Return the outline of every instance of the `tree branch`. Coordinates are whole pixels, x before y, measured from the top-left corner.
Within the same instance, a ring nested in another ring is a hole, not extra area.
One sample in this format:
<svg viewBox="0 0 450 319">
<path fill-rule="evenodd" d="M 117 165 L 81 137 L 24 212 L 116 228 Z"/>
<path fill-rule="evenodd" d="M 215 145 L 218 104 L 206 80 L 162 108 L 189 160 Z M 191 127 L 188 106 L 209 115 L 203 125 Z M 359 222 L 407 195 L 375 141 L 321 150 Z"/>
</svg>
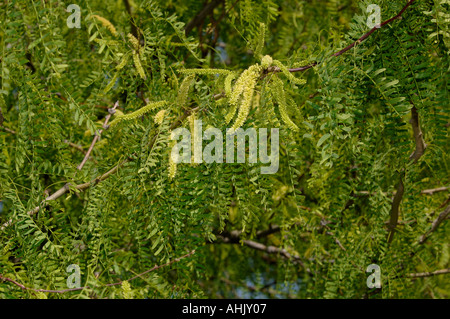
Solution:
<svg viewBox="0 0 450 319">
<path fill-rule="evenodd" d="M 446 274 L 450 273 L 450 268 L 448 268 L 446 269 L 439 270 L 432 272 L 414 273 L 409 274 L 408 277 L 413 278 L 417 278 L 434 276 L 437 275 Z"/>
<path fill-rule="evenodd" d="M 432 195 L 437 192 L 440 192 L 445 191 L 449 189 L 449 187 L 444 187 L 446 186 L 442 187 L 431 189 L 422 190 L 421 193 L 422 194 Z"/>
<path fill-rule="evenodd" d="M 280 248 L 273 246 L 267 246 L 263 244 L 250 240 L 242 240 L 242 243 L 247 246 L 256 250 L 267 252 L 267 253 L 280 255 L 286 259 L 291 260 L 299 264 L 309 272 L 311 271 L 306 268 L 300 257 L 290 254 L 286 249 Z M 239 238 L 235 235 L 241 232 L 238 231 L 233 232 L 235 233 L 231 232 L 229 236 L 224 236 L 222 235 L 216 236 L 221 239 L 223 243 L 231 243 L 233 244 L 240 243 Z"/>
<path fill-rule="evenodd" d="M 423 244 L 431 234 L 431 233 L 435 231 L 440 224 L 449 216 L 450 212 L 450 204 L 437 218 L 433 221 L 431 229 L 428 232 L 423 235 L 419 241 L 419 244 Z"/>
<path fill-rule="evenodd" d="M 377 30 L 395 20 L 401 17 L 401 16 L 404 12 L 410 5 L 416 1 L 417 0 L 410 0 L 402 9 L 397 15 L 381 23 L 381 24 L 374 27 L 369 31 L 362 36 L 360 38 L 343 49 L 331 55 L 333 57 L 335 57 L 341 55 L 366 39 L 373 33 Z M 289 69 L 290 72 L 295 72 L 304 71 L 320 63 L 321 62 L 315 62 L 311 64 L 303 67 Z"/>
<path fill-rule="evenodd" d="M 391 209 L 390 217 L 390 221 L 388 227 L 389 232 L 388 237 L 388 243 L 392 242 L 396 226 L 398 225 L 399 209 L 400 203 L 402 199 L 404 193 L 403 176 L 400 176 L 400 181 L 398 185 L 397 190 L 394 197 Z"/>
<path fill-rule="evenodd" d="M 419 122 L 419 118 L 417 110 L 414 104 L 411 110 L 411 117 L 410 122 L 412 126 L 413 130 L 413 134 L 415 139 L 416 147 L 415 151 L 410 155 L 410 159 L 413 159 L 415 163 L 416 162 L 417 162 L 419 158 L 423 155 L 427 145 L 424 141 L 422 132 L 420 128 Z"/>
<path fill-rule="evenodd" d="M 186 25 L 185 29 L 185 33 L 186 37 L 191 32 L 193 28 L 199 25 L 203 22 L 207 15 L 211 13 L 218 5 L 224 1 L 222 0 L 212 0 L 211 2 L 204 6 L 202 10 Z"/>
<path fill-rule="evenodd" d="M 95 136 L 87 152 L 86 153 L 84 158 L 77 168 L 77 169 L 81 171 L 81 170 L 85 164 L 89 157 L 96 143 L 103 131 L 101 128 L 95 135 Z M 108 128 L 107 124 L 110 118 L 115 112 L 115 111 L 119 104 L 119 100 L 118 102 L 117 100 L 112 109 L 108 109 L 108 113 L 109 112 L 105 118 L 104 125 L 103 123 L 103 128 L 106 130 Z"/>
</svg>

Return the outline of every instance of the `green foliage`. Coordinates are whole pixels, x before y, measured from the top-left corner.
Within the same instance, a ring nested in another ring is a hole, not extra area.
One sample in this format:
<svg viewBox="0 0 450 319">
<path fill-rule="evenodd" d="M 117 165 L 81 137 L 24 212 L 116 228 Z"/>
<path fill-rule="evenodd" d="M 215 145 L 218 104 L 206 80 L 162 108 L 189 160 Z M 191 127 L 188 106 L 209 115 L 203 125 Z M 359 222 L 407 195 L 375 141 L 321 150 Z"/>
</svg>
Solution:
<svg viewBox="0 0 450 319">
<path fill-rule="evenodd" d="M 449 269 L 449 221 L 444 219 L 435 230 L 431 225 L 449 204 L 450 169 L 449 46 L 449 1 L 414 1 L 399 18 L 379 29 L 341 55 L 332 56 L 367 33 L 368 4 L 380 5 L 383 21 L 395 16 L 404 6 L 406 1 L 322 1 L 320 6 L 306 1 L 270 0 L 222 0 L 198 22 L 195 17 L 204 9 L 205 1 L 80 1 L 82 28 L 68 28 L 66 6 L 58 1 L 20 0 L 0 3 L 1 84 L 0 100 L 0 275 L 33 289 L 25 290 L 11 282 L 0 279 L 0 298 L 205 298 L 228 297 L 314 298 L 449 298 L 450 274 L 411 278 L 411 274 Z M 170 134 L 179 126 L 192 131 L 193 119 L 202 119 L 203 127 L 228 128 L 280 128 L 280 156 L 277 174 L 260 174 L 261 163 L 172 163 Z M 405 187 L 393 242 L 387 241 L 389 219 L 400 179 Z M 67 289 L 67 265 L 80 266 L 82 290 L 59 293 L 34 291 Z M 381 266 L 382 289 L 368 289 L 366 267 L 372 263 Z M 98 131 L 103 130 L 83 168 L 78 168 Z M 422 137 L 427 147 L 423 155 L 413 158 Z M 107 127 L 102 125 L 116 101 L 120 102 Z M 417 110 L 421 135 L 414 131 L 412 115 Z M 289 69 L 311 65 L 300 73 Z M 430 194 L 422 190 L 448 187 Z"/>
</svg>

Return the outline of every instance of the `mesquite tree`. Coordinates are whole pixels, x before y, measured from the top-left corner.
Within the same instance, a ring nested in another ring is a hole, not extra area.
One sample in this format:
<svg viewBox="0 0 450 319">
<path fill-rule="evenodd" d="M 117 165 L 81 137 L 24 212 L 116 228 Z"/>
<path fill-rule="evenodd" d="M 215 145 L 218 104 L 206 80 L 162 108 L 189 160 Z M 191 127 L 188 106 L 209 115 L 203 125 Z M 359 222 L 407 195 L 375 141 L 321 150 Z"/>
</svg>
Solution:
<svg viewBox="0 0 450 319">
<path fill-rule="evenodd" d="M 78 1 L 3 0 L 0 4 L 1 73 L 0 104 L 0 298 L 214 298 L 218 297 L 321 298 L 448 298 L 450 289 L 449 248 L 449 139 L 450 3 L 444 0 L 370 1 L 219 0 L 165 1 L 156 0 Z M 267 152 L 255 151 L 256 140 L 267 139 Z M 264 173 L 269 154 L 275 169 Z M 186 151 L 181 158 L 173 155 L 173 149 Z M 182 131 L 183 142 L 173 137 Z"/>
</svg>

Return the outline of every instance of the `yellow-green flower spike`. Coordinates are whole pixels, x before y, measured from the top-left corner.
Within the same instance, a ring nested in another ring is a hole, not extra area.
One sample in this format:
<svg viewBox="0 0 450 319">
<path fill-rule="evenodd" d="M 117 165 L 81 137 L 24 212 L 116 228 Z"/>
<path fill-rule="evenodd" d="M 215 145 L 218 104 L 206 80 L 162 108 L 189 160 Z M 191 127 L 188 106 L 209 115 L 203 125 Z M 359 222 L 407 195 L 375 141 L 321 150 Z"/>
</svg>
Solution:
<svg viewBox="0 0 450 319">
<path fill-rule="evenodd" d="M 236 112 L 237 108 L 237 104 L 233 104 L 231 107 L 230 111 L 229 111 L 225 117 L 225 121 L 227 125 L 228 124 L 234 116 Z"/>
<path fill-rule="evenodd" d="M 277 76 L 273 76 L 270 90 L 272 95 L 276 101 L 278 105 L 280 114 L 283 121 L 288 127 L 289 128 L 295 131 L 298 131 L 299 129 L 295 123 L 290 119 L 287 113 L 287 107 L 285 94 L 286 94 L 284 90 L 283 83 Z"/>
<path fill-rule="evenodd" d="M 131 120 L 137 118 L 150 111 L 154 109 L 158 108 L 167 104 L 167 102 L 165 101 L 160 101 L 158 102 L 151 102 L 149 103 L 145 106 L 134 112 L 125 115 L 119 116 L 118 116 L 110 123 L 110 127 L 114 126 L 119 122 L 125 120 Z"/>
<path fill-rule="evenodd" d="M 232 85 L 231 87 L 232 80 L 236 78 L 236 73 L 229 73 L 225 79 L 224 84 L 225 93 L 227 97 L 230 97 L 232 90 Z"/>
<path fill-rule="evenodd" d="M 160 110 L 154 117 L 154 121 L 155 123 L 160 125 L 163 122 L 166 111 L 166 110 L 162 109 L 164 110 Z"/>
<path fill-rule="evenodd" d="M 223 75 L 227 75 L 233 72 L 223 69 L 182 69 L 184 70 L 179 70 L 180 73 L 185 74 L 189 74 L 208 75 L 217 75 L 215 74 Z"/>
<path fill-rule="evenodd" d="M 138 53 L 134 50 L 133 49 L 132 55 L 133 53 L 133 60 L 137 70 L 139 74 L 142 79 L 146 79 L 145 73 L 140 61 Z"/>
<path fill-rule="evenodd" d="M 107 28 L 114 36 L 117 36 L 118 34 L 113 24 L 108 20 L 98 15 L 92 15 L 91 17 L 96 19 L 101 22 L 103 26 Z"/>
<path fill-rule="evenodd" d="M 265 55 L 261 60 L 261 65 L 263 69 L 266 69 L 272 65 L 273 61 L 272 57 L 268 55 Z"/>
<path fill-rule="evenodd" d="M 258 43 L 256 47 L 254 55 L 258 57 L 259 56 L 262 54 L 263 46 L 264 48 L 265 36 L 265 25 L 264 23 L 260 23 L 260 25 L 258 37 Z"/>
<path fill-rule="evenodd" d="M 190 87 L 194 81 L 195 77 L 195 75 L 193 74 L 189 74 L 191 75 L 186 76 L 183 80 L 178 91 L 177 99 L 176 103 L 177 107 L 182 108 L 185 106 L 187 99 Z"/>
<path fill-rule="evenodd" d="M 106 87 L 105 86 L 104 93 L 107 93 L 114 85 L 115 84 L 118 77 L 118 73 L 116 73 Z"/>
<path fill-rule="evenodd" d="M 277 60 L 273 60 L 273 65 L 277 66 L 281 71 L 288 79 L 296 84 L 301 85 L 306 83 L 306 80 L 298 78 L 297 78 L 290 72 L 289 71 L 286 66 L 284 66 L 281 62 Z"/>
<path fill-rule="evenodd" d="M 132 299 L 133 297 L 133 293 L 130 285 L 128 281 L 123 281 L 121 287 L 122 285 L 122 290 L 123 298 L 126 299 Z"/>
<path fill-rule="evenodd" d="M 117 70 L 120 70 L 127 64 L 129 56 L 127 53 L 126 56 L 125 54 L 121 61 L 116 67 Z"/>
<path fill-rule="evenodd" d="M 139 49 L 139 42 L 135 36 L 133 34 L 129 33 L 128 32 L 127 36 L 130 42 L 132 43 L 134 50 L 138 51 Z"/>
<path fill-rule="evenodd" d="M 241 103 L 239 107 L 239 112 L 236 120 L 234 124 L 229 132 L 231 133 L 243 125 L 249 113 L 253 95 L 256 84 L 262 70 L 260 65 L 256 64 L 251 66 L 246 70 L 242 73 L 238 80 L 237 80 L 230 98 L 230 103 L 232 107 L 236 106 L 242 91 L 242 98 Z"/>
</svg>

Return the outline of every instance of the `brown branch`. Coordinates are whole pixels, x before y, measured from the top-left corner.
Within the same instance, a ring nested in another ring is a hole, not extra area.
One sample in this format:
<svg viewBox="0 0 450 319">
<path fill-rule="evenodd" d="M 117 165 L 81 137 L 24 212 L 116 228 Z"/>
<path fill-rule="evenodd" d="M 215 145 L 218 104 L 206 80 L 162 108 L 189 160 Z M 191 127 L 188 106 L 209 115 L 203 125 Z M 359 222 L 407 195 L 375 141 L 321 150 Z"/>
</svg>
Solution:
<svg viewBox="0 0 450 319">
<path fill-rule="evenodd" d="M 413 130 L 413 134 L 415 139 L 416 147 L 415 151 L 410 155 L 410 159 L 412 160 L 413 158 L 414 162 L 417 162 L 419 158 L 423 155 L 427 145 L 424 141 L 422 132 L 420 128 L 418 112 L 414 104 L 411 110 L 411 117 L 410 122 L 412 126 Z"/>
<path fill-rule="evenodd" d="M 217 26 L 224 17 L 229 14 L 229 13 L 239 1 L 240 0 L 236 0 L 231 6 L 228 10 L 225 11 L 225 7 L 221 15 L 218 19 L 218 20 L 213 23 L 211 27 L 206 30 L 206 34 L 209 34 L 213 32 L 217 27 Z"/>
<path fill-rule="evenodd" d="M 273 246 L 267 246 L 263 244 L 250 240 L 242 240 L 242 243 L 247 246 L 256 250 L 267 252 L 267 253 L 280 255 L 286 259 L 291 260 L 299 264 L 309 272 L 311 271 L 306 268 L 300 257 L 295 255 L 291 255 L 286 249 L 280 248 Z M 240 234 L 240 231 L 235 231 L 230 233 L 230 235 L 226 236 L 221 235 L 217 236 L 224 243 L 228 243 L 235 244 L 240 243 L 239 238 L 237 234 Z"/>
<path fill-rule="evenodd" d="M 133 35 L 137 38 L 138 38 L 138 33 L 137 28 L 136 26 L 132 20 L 132 13 L 130 4 L 128 0 L 124 0 L 124 3 L 127 11 L 130 17 L 131 33 Z"/>
<path fill-rule="evenodd" d="M 343 49 L 331 55 L 333 57 L 335 57 L 341 55 L 366 39 L 373 33 L 377 30 L 395 20 L 401 17 L 401 16 L 404 12 L 410 5 L 416 1 L 417 0 L 410 0 L 402 9 L 397 15 L 381 23 L 381 24 L 374 27 L 369 31 L 362 36 L 360 38 Z M 294 68 L 288 70 L 291 72 L 295 72 L 304 71 L 320 63 L 321 62 L 314 62 L 312 64 L 298 68 Z"/>
<path fill-rule="evenodd" d="M 421 236 L 421 239 L 419 240 L 419 244 L 423 244 L 431 234 L 431 233 L 435 231 L 440 224 L 449 216 L 450 212 L 450 204 L 437 218 L 433 221 L 431 229 L 428 232 Z"/>
<path fill-rule="evenodd" d="M 450 273 L 450 268 L 448 268 L 446 269 L 439 270 L 432 272 L 414 273 L 408 274 L 408 277 L 413 278 L 417 278 L 428 277 L 437 275 L 446 274 Z"/>
<path fill-rule="evenodd" d="M 204 6 L 202 10 L 186 25 L 185 30 L 185 34 L 187 37 L 190 32 L 191 32 L 193 28 L 201 24 L 208 15 L 219 5 L 224 1 L 222 0 L 212 0 L 211 2 Z"/>
<path fill-rule="evenodd" d="M 0 125 L 0 128 L 4 129 L 5 131 L 10 133 L 13 134 L 17 134 L 17 132 L 2 125 Z"/>
<path fill-rule="evenodd" d="M 397 190 L 394 197 L 391 209 L 390 217 L 390 221 L 388 227 L 389 234 L 388 235 L 388 243 L 391 243 L 394 235 L 395 229 L 398 223 L 399 211 L 400 202 L 401 202 L 404 193 L 403 176 L 400 176 L 400 181 L 398 185 Z"/>
<path fill-rule="evenodd" d="M 73 291 L 77 291 L 85 289 L 90 289 L 120 285 L 121 285 L 123 281 L 121 281 L 114 283 L 106 284 L 94 287 L 87 286 L 75 288 L 58 290 L 54 290 L 40 289 L 30 288 L 23 285 L 12 279 L 5 277 L 0 274 L 0 280 L 7 281 L 12 283 L 24 290 L 31 290 L 37 292 L 59 293 L 63 293 Z M 129 282 L 148 273 L 156 270 L 170 265 L 176 262 L 178 262 L 182 259 L 189 257 L 195 253 L 195 250 L 192 251 L 180 257 L 173 259 L 173 260 L 162 265 L 156 265 L 152 268 L 126 280 Z"/>
<path fill-rule="evenodd" d="M 85 164 L 89 157 L 96 143 L 103 131 L 101 128 L 95 135 L 95 136 L 87 152 L 86 153 L 84 158 L 77 168 L 77 169 L 81 171 L 81 170 Z M 105 118 L 104 125 L 103 123 L 103 128 L 106 130 L 108 128 L 107 124 L 111 116 L 115 113 L 115 109 L 118 107 L 119 103 L 118 100 L 114 105 L 112 109 L 108 109 L 108 114 Z"/>
<path fill-rule="evenodd" d="M 411 110 L 411 117 L 410 122 L 412 126 L 416 145 L 416 149 L 410 157 L 410 160 L 414 160 L 415 164 L 423 154 L 427 146 L 424 141 L 422 132 L 420 128 L 419 119 L 419 115 L 414 104 Z M 400 182 L 395 193 L 392 205 L 391 212 L 390 221 L 388 227 L 389 232 L 388 237 L 388 243 L 391 243 L 394 235 L 395 229 L 398 223 L 399 211 L 399 207 L 404 193 L 403 176 L 400 176 Z"/>
<path fill-rule="evenodd" d="M 445 191 L 449 189 L 449 187 L 444 187 L 446 186 L 442 187 L 431 189 L 422 190 L 421 193 L 422 194 L 432 195 L 437 192 L 440 192 Z"/>
<path fill-rule="evenodd" d="M 3 126 L 4 118 L 1 107 L 0 105 L 0 127 L 2 127 Z"/>
</svg>

